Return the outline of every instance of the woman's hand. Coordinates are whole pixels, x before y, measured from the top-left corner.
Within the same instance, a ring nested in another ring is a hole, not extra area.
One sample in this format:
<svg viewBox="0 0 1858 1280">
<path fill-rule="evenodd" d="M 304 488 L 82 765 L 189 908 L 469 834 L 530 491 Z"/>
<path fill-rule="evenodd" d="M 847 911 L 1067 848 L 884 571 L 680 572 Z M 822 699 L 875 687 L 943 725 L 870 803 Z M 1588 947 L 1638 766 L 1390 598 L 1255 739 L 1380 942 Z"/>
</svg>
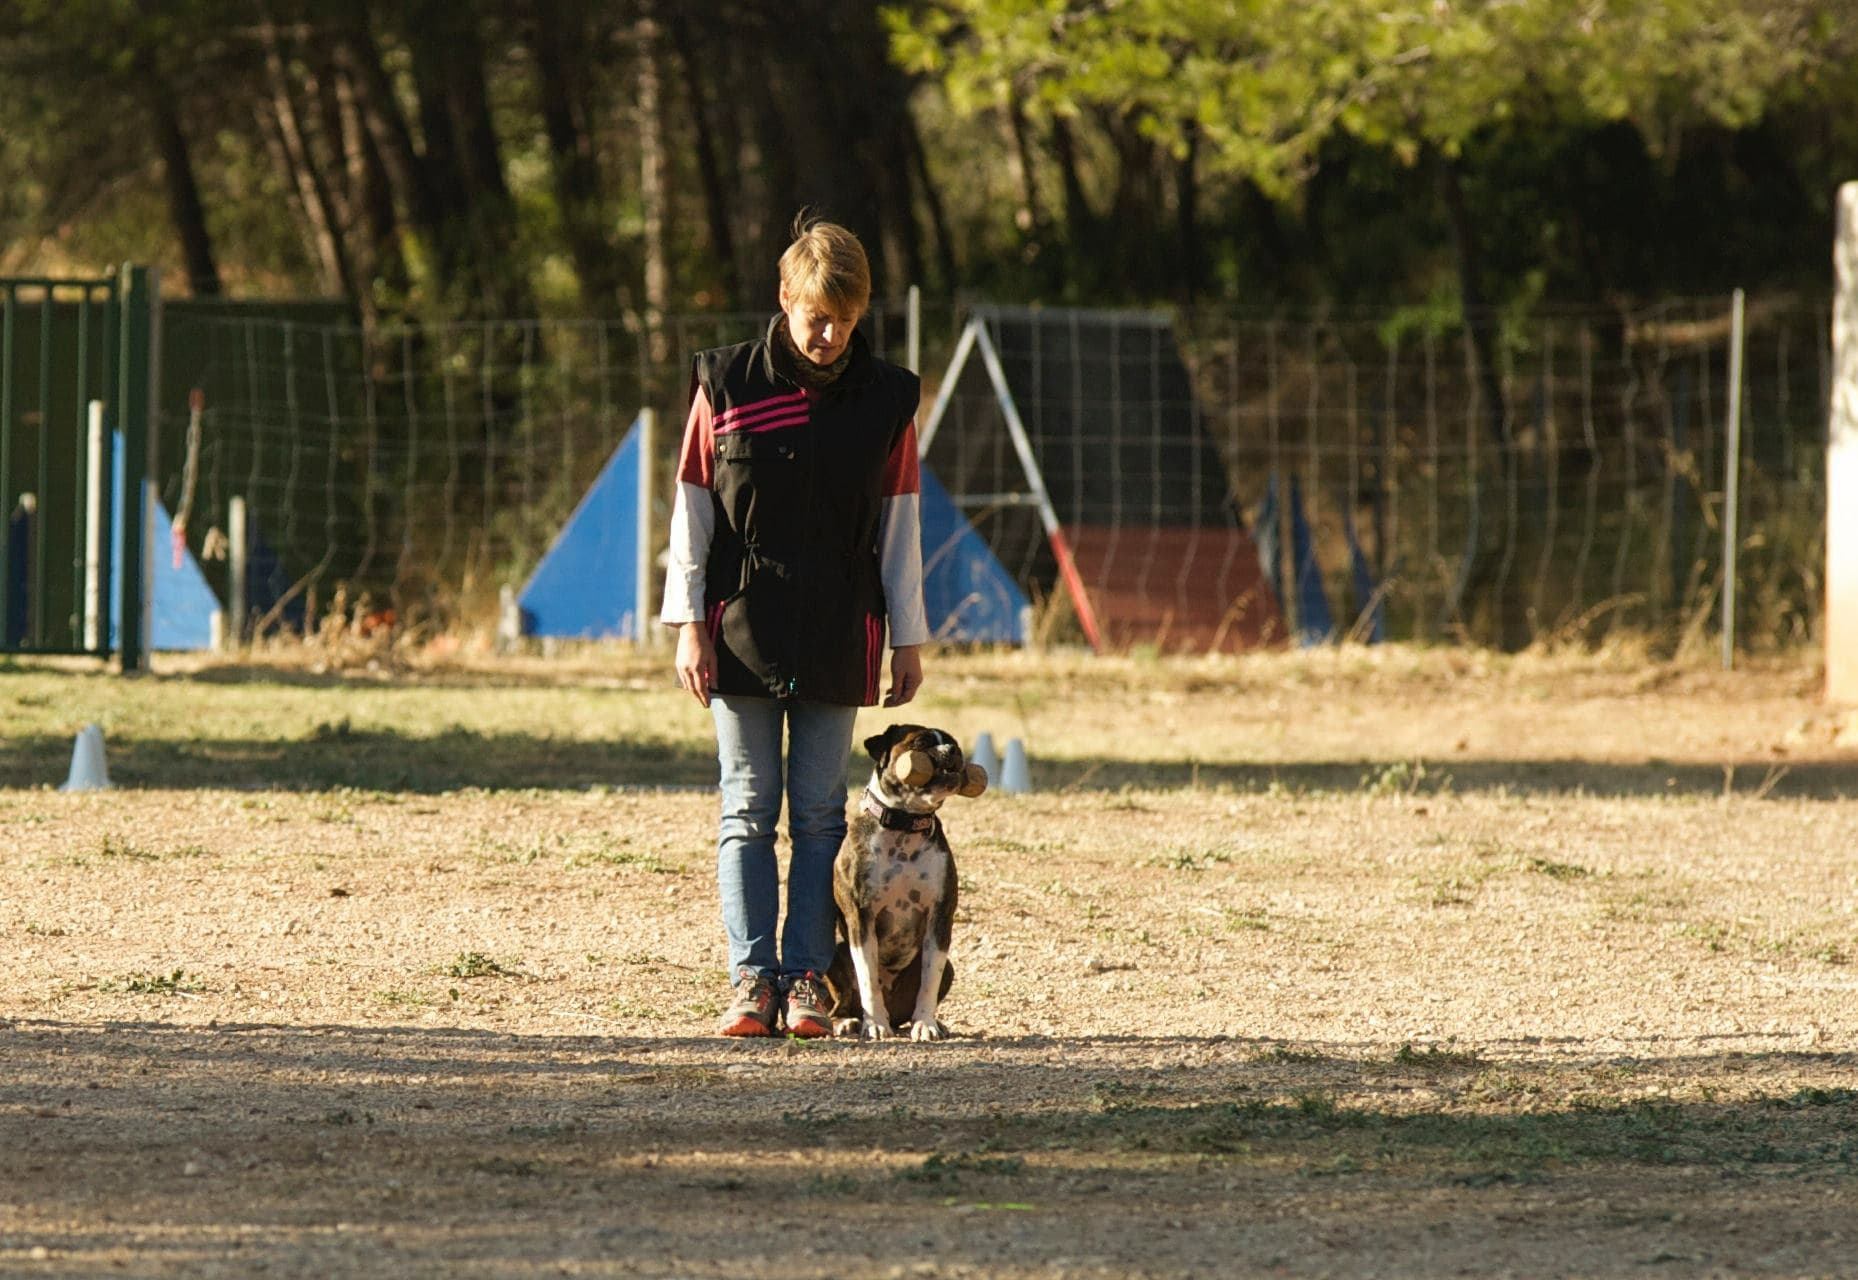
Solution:
<svg viewBox="0 0 1858 1280">
<path fill-rule="evenodd" d="M 710 692 L 716 673 L 716 661 L 713 644 L 706 628 L 702 622 L 687 622 L 679 625 L 676 646 L 675 667 L 680 687 L 688 691 L 706 708 L 710 705 Z"/>
<path fill-rule="evenodd" d="M 883 701 L 883 706 L 892 707 L 903 705 L 911 701 L 923 683 L 923 670 L 919 646 L 911 645 L 893 648 L 891 660 L 891 683 Z"/>
</svg>

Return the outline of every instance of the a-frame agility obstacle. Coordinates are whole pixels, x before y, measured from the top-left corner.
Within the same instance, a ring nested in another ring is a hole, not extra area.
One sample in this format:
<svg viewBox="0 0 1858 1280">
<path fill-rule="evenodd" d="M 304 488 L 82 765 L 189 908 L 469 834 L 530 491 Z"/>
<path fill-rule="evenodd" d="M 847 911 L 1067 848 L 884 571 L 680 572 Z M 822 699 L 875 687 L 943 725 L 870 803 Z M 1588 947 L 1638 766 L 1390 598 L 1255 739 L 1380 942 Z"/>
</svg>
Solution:
<svg viewBox="0 0 1858 1280">
<path fill-rule="evenodd" d="M 1219 451 L 1201 423 L 1190 379 L 1166 316 L 1155 312 L 991 307 L 977 310 L 961 334 L 919 439 L 922 461 L 940 477 L 951 498 L 1030 597 L 1067 593 L 1087 642 L 1098 651 L 1148 644 L 1165 651 L 1235 651 L 1285 640 L 1279 606 L 1262 573 L 1256 546 L 1244 528 Z"/>
</svg>

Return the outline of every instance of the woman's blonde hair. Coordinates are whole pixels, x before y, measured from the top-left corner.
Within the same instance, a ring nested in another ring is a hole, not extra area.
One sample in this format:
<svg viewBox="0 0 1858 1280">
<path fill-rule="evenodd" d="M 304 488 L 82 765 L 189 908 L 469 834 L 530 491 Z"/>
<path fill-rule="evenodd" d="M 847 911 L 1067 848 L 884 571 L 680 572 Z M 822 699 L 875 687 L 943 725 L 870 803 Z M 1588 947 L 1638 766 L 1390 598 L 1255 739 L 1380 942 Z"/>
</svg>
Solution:
<svg viewBox="0 0 1858 1280">
<path fill-rule="evenodd" d="M 794 239 L 779 261 L 780 281 L 792 304 L 823 304 L 836 314 L 862 316 L 869 304 L 872 283 L 867 256 L 857 236 L 842 226 L 801 213 L 793 227 Z"/>
</svg>

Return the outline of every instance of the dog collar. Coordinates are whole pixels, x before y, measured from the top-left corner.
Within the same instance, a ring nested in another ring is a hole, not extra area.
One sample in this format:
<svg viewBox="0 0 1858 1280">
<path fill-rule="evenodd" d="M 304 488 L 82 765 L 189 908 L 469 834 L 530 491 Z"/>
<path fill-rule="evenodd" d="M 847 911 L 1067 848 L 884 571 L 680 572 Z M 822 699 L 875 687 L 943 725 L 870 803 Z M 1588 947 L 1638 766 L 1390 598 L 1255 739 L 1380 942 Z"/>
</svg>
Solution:
<svg viewBox="0 0 1858 1280">
<path fill-rule="evenodd" d="M 861 810 L 887 829 L 920 833 L 933 830 L 937 824 L 936 815 L 915 813 L 888 805 L 867 787 L 862 794 Z"/>
</svg>

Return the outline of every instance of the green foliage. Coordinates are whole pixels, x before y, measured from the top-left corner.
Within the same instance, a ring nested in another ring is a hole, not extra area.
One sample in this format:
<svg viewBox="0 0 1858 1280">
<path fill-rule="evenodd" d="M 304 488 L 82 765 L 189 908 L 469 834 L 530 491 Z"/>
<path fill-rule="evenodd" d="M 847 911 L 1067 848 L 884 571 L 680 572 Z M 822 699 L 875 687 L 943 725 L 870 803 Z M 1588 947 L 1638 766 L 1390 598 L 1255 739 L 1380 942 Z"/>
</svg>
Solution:
<svg viewBox="0 0 1858 1280">
<path fill-rule="evenodd" d="M 473 951 L 459 954 L 444 971 L 448 975 L 459 979 L 503 978 L 520 976 L 516 970 L 481 952 Z"/>
</svg>

